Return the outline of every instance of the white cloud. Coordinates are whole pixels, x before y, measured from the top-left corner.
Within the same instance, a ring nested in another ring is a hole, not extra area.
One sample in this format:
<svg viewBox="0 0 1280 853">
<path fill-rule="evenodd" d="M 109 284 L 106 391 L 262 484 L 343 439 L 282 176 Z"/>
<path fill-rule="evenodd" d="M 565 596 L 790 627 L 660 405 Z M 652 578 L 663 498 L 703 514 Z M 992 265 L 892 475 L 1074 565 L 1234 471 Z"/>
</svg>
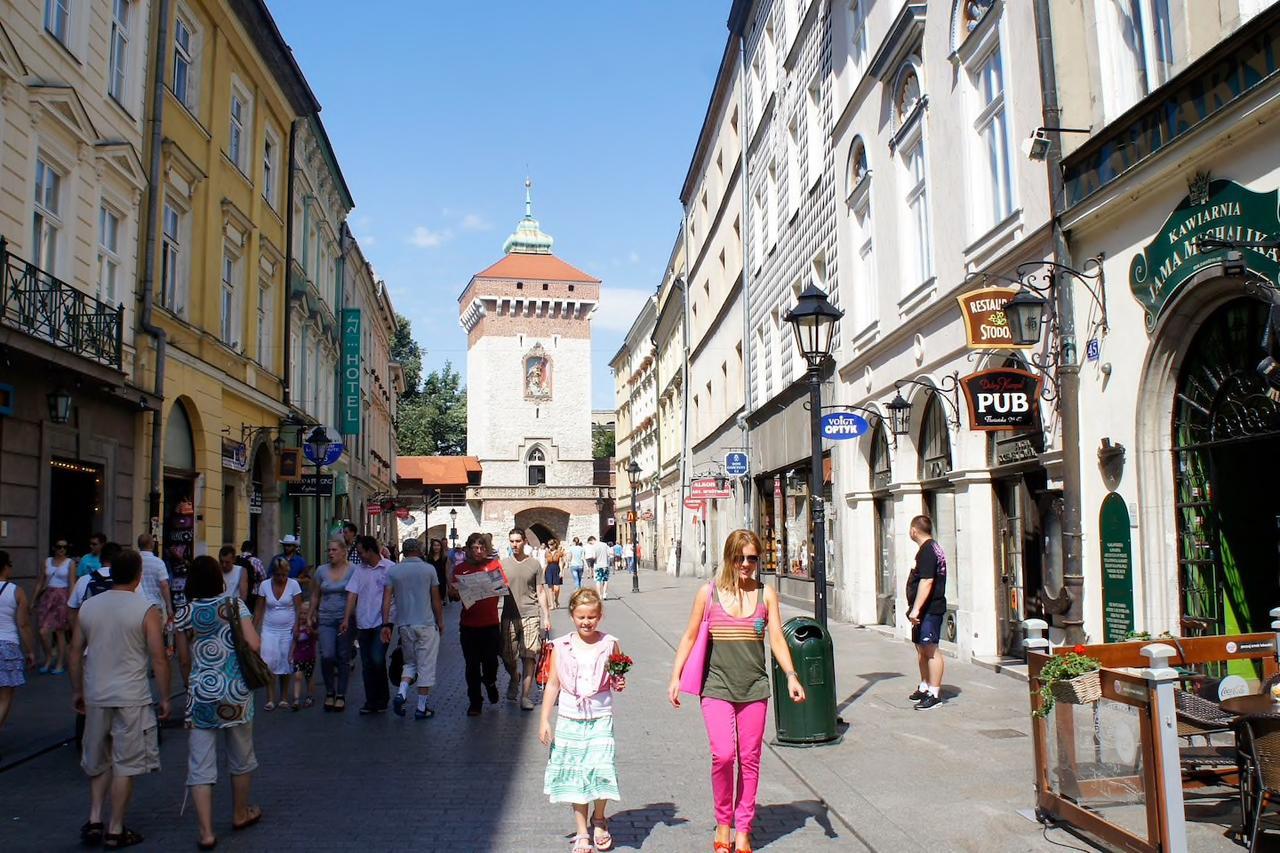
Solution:
<svg viewBox="0 0 1280 853">
<path fill-rule="evenodd" d="M 490 223 L 477 213 L 467 213 L 461 220 L 459 227 L 465 231 L 488 231 L 491 227 Z"/>
<path fill-rule="evenodd" d="M 434 231 L 424 226 L 416 226 L 408 239 L 409 243 L 420 248 L 437 248 L 452 239 L 453 233 L 449 228 L 442 231 Z"/>
<path fill-rule="evenodd" d="M 640 262 L 640 257 L 638 253 L 634 250 L 629 253 L 628 257 L 628 261 L 632 264 L 636 264 Z"/>
<path fill-rule="evenodd" d="M 602 287 L 599 305 L 592 317 L 594 327 L 602 330 L 625 333 L 629 330 L 647 300 L 651 299 L 653 295 L 651 291 L 634 289 Z"/>
</svg>

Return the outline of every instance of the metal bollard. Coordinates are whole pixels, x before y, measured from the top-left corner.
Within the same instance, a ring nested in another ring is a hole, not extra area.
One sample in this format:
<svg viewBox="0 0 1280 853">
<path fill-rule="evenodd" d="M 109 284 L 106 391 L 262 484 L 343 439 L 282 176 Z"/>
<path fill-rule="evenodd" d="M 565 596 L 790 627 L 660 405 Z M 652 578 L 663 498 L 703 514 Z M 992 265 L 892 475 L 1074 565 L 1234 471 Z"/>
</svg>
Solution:
<svg viewBox="0 0 1280 853">
<path fill-rule="evenodd" d="M 1023 624 L 1026 634 L 1024 641 L 1024 658 L 1029 658 L 1029 654 L 1034 651 L 1048 654 L 1051 649 L 1050 641 L 1045 637 L 1045 633 L 1048 629 L 1047 621 L 1033 618 L 1025 620 Z"/>
</svg>

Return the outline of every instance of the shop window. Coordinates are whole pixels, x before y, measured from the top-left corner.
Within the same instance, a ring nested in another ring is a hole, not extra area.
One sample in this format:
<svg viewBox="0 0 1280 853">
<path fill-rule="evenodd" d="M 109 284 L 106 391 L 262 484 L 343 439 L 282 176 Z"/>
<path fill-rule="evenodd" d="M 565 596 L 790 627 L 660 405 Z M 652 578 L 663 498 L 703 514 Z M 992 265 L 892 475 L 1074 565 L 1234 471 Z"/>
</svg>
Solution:
<svg viewBox="0 0 1280 853">
<path fill-rule="evenodd" d="M 876 427 L 872 437 L 870 463 L 870 488 L 874 491 L 887 489 L 891 481 L 891 464 L 887 431 L 881 422 Z"/>
</svg>

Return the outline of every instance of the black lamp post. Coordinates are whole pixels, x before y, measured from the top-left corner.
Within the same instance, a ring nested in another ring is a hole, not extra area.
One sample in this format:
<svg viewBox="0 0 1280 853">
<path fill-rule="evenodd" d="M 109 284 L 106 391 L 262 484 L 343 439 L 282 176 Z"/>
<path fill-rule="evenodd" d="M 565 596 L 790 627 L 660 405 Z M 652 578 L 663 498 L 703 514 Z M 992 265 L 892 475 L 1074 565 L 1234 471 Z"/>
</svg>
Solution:
<svg viewBox="0 0 1280 853">
<path fill-rule="evenodd" d="M 1039 342 L 1041 335 L 1042 319 L 1048 300 L 1027 288 L 1023 287 L 1004 305 L 1003 312 L 1009 324 L 1012 342 L 1016 346 L 1034 346 Z"/>
<path fill-rule="evenodd" d="M 70 393 L 62 386 L 47 394 L 47 402 L 50 421 L 55 424 L 66 424 L 69 420 L 72 401 Z"/>
<path fill-rule="evenodd" d="M 322 498 L 321 478 L 322 462 L 331 443 L 323 426 L 317 426 L 307 437 L 305 443 L 311 451 L 311 455 L 315 462 L 316 474 L 315 493 L 316 505 L 316 550 L 315 565 L 319 566 L 324 551 L 323 547 Z"/>
<path fill-rule="evenodd" d="M 826 552 L 821 423 L 821 369 L 831 354 L 836 324 L 844 312 L 830 304 L 824 291 L 811 284 L 800 295 L 794 308 L 787 312 L 784 319 L 792 325 L 798 348 L 808 364 L 811 428 L 811 452 L 810 497 L 812 509 L 813 542 L 814 618 L 825 627 L 827 623 Z"/>
<path fill-rule="evenodd" d="M 457 510 L 455 508 L 450 510 L 449 514 L 450 518 L 450 524 L 449 537 L 451 541 L 451 547 L 455 549 L 458 536 L 456 526 Z"/>
<path fill-rule="evenodd" d="M 906 436 L 910 431 L 910 417 L 911 405 L 898 391 L 894 399 L 886 405 L 890 415 L 890 422 L 891 432 L 895 437 Z"/>
<path fill-rule="evenodd" d="M 637 508 L 637 490 L 640 480 L 641 469 L 633 458 L 626 469 L 630 486 L 631 495 L 630 538 L 633 551 L 632 593 L 639 593 L 638 574 L 638 557 L 636 553 L 637 535 L 637 524 L 636 520 Z"/>
</svg>

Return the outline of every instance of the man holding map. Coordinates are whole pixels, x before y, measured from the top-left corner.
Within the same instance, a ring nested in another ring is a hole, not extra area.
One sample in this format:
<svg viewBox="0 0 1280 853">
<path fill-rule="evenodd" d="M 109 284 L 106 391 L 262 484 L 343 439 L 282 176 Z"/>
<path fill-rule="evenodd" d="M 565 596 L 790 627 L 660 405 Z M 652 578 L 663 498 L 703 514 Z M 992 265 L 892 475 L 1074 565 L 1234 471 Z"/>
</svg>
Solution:
<svg viewBox="0 0 1280 853">
<path fill-rule="evenodd" d="M 460 640 L 465 662 L 465 675 L 469 699 L 468 716 L 479 716 L 483 706 L 481 688 L 482 682 L 490 703 L 498 703 L 497 672 L 501 645 L 499 599 L 508 594 L 507 580 L 499 561 L 490 557 L 488 544 L 483 534 L 475 532 L 466 539 L 465 558 L 452 569 L 449 597 L 461 601 L 463 608 L 460 618 Z"/>
</svg>

